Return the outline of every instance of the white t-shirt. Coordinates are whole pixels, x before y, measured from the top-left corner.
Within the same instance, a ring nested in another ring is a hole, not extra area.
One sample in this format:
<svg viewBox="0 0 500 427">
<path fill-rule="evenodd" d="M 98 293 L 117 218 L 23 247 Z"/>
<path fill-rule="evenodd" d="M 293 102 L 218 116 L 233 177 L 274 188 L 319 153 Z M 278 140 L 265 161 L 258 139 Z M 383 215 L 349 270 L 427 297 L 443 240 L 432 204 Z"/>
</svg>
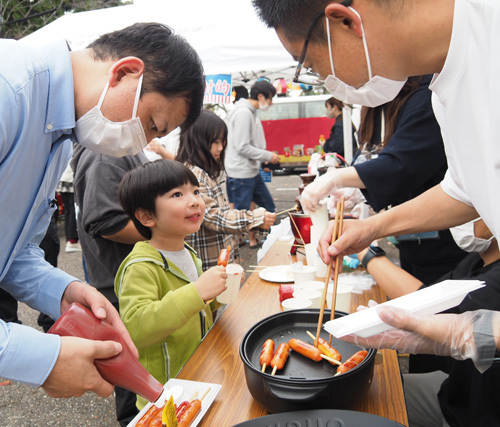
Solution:
<svg viewBox="0 0 500 427">
<path fill-rule="evenodd" d="M 474 207 L 486 223 L 496 238 L 500 238 L 500 0 L 455 0 L 455 8 L 452 37 L 447 58 L 441 73 L 435 75 L 430 87 L 433 92 L 432 103 L 434 111 L 442 132 L 448 163 L 448 170 L 441 184 L 444 191 L 452 197 Z"/>
</svg>

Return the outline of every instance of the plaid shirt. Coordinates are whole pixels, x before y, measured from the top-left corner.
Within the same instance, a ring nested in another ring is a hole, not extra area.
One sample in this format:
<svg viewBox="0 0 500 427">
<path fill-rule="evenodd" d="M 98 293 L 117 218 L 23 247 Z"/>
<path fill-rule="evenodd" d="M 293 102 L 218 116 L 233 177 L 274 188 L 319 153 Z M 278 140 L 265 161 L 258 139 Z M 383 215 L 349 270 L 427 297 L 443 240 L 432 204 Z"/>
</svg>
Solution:
<svg viewBox="0 0 500 427">
<path fill-rule="evenodd" d="M 204 220 L 198 232 L 185 237 L 185 242 L 195 249 L 202 261 L 204 271 L 211 267 L 216 266 L 221 249 L 231 246 L 231 255 L 230 262 L 239 261 L 239 253 L 237 240 L 234 235 L 244 233 L 264 223 L 265 210 L 259 209 L 252 211 L 230 209 L 228 202 L 221 186 L 226 182 L 224 173 L 218 180 L 212 179 L 205 171 L 196 166 L 186 165 L 193 171 L 199 182 L 199 188 L 206 205 Z M 267 234 L 267 230 L 257 229 L 258 234 Z"/>
</svg>

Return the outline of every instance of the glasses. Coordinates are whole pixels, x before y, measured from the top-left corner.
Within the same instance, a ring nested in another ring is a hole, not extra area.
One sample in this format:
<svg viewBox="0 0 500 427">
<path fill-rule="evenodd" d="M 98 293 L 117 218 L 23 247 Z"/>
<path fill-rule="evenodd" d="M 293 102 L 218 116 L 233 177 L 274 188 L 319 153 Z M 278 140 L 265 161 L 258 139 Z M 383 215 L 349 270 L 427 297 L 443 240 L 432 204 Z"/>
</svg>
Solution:
<svg viewBox="0 0 500 427">
<path fill-rule="evenodd" d="M 323 78 L 317 73 L 312 72 L 308 67 L 305 74 L 301 74 L 303 66 L 305 61 L 308 45 L 314 28 L 317 23 L 325 14 L 323 11 L 313 18 L 313 20 L 307 32 L 302 51 L 298 61 L 298 63 L 293 81 L 295 83 L 300 83 L 308 85 L 316 86 L 320 86 L 324 84 Z M 347 7 L 351 5 L 353 0 L 345 0 L 342 2 L 338 4 L 340 4 Z"/>
</svg>

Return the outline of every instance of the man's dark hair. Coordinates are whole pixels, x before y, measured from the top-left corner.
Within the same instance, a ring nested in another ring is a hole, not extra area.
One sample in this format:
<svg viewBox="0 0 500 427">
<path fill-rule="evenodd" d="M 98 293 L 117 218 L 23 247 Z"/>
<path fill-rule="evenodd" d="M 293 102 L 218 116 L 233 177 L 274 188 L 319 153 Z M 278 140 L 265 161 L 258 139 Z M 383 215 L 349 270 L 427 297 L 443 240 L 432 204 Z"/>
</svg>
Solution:
<svg viewBox="0 0 500 427">
<path fill-rule="evenodd" d="M 186 129 L 196 120 L 202 110 L 205 85 L 205 78 L 202 64 L 198 55 L 191 45 L 182 37 L 174 33 L 172 29 L 159 23 L 137 23 L 123 29 L 103 35 L 87 47 L 93 50 L 94 60 L 117 60 L 129 56 L 133 56 L 141 59 L 145 65 L 141 95 L 146 93 L 157 92 L 168 98 L 180 97 L 185 99 L 190 106 L 188 115 L 181 128 Z"/>
<path fill-rule="evenodd" d="M 212 179 L 216 180 L 220 175 L 224 168 L 224 157 L 227 140 L 228 130 L 226 125 L 222 119 L 212 112 L 207 111 L 203 111 L 197 121 L 186 131 L 181 133 L 180 138 L 179 148 L 176 156 L 176 160 L 186 164 L 199 167 L 207 173 Z M 223 141 L 224 148 L 220 155 L 220 159 L 216 160 L 211 153 L 211 144 L 220 139 Z"/>
<path fill-rule="evenodd" d="M 288 40 L 295 41 L 305 39 L 308 30 L 315 17 L 320 13 L 323 12 L 328 4 L 332 3 L 332 0 L 311 0 L 307 1 L 301 0 L 251 0 L 254 6 L 260 19 L 270 28 L 281 28 Z M 315 26 L 311 35 L 311 41 L 326 43 L 326 37 L 324 20 L 320 21 Z"/>
<path fill-rule="evenodd" d="M 119 184 L 118 193 L 120 203 L 124 211 L 132 220 L 137 229 L 145 238 L 150 239 L 152 236 L 151 229 L 142 225 L 135 215 L 139 208 L 156 215 L 156 199 L 175 188 L 189 183 L 195 186 L 199 186 L 199 182 L 191 170 L 181 163 L 173 160 L 160 159 L 143 165 L 126 173 Z"/>
<path fill-rule="evenodd" d="M 251 88 L 250 93 L 250 99 L 257 100 L 259 94 L 263 94 L 266 99 L 272 99 L 276 94 L 276 90 L 272 84 L 264 80 L 256 82 Z"/>
</svg>

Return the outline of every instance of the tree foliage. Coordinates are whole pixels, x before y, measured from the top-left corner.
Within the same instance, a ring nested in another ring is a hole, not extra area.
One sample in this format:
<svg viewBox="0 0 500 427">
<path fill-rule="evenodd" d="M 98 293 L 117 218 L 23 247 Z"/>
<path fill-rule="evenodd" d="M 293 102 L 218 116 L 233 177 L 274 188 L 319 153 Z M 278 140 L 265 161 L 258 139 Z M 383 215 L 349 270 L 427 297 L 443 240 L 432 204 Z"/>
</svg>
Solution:
<svg viewBox="0 0 500 427">
<path fill-rule="evenodd" d="M 132 0 L 0 0 L 0 37 L 7 38 L 19 39 L 35 31 L 51 22 L 66 13 L 86 11 L 128 4 L 132 3 Z"/>
</svg>

